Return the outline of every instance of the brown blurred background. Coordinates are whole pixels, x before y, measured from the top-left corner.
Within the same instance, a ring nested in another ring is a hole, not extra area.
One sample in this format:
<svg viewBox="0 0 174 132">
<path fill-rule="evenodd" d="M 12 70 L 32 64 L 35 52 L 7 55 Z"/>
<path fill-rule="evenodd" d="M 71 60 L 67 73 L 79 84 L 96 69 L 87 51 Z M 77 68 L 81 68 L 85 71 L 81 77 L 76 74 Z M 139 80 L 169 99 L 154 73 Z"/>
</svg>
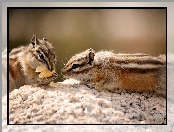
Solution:
<svg viewBox="0 0 174 132">
<path fill-rule="evenodd" d="M 56 81 L 63 81 L 63 78 L 60 72 L 63 67 L 71 57 L 75 54 L 85 50 L 92 47 L 95 51 L 104 50 L 114 50 L 116 54 L 117 52 L 132 53 L 147 53 L 153 55 L 166 54 L 166 9 L 9 9 L 9 45 L 10 49 L 17 47 L 20 45 L 25 45 L 29 43 L 34 33 L 39 39 L 46 38 L 52 43 L 55 48 L 58 57 L 57 72 L 60 75 Z"/>
</svg>

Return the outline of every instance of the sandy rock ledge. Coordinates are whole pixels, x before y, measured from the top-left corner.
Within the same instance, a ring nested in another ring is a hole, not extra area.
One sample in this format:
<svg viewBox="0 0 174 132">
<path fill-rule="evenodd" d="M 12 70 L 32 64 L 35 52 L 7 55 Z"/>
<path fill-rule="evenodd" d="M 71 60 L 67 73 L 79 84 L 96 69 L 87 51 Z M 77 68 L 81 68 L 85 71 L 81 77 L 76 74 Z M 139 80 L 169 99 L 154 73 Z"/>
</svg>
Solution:
<svg viewBox="0 0 174 132">
<path fill-rule="evenodd" d="M 66 80 L 62 83 L 56 83 L 57 87 L 55 88 L 50 88 L 49 86 L 33 87 L 35 86 L 26 85 L 18 89 L 16 89 L 9 94 L 9 123 L 12 124 L 166 124 L 166 99 L 153 93 L 136 93 L 122 92 L 112 93 L 105 91 L 100 92 L 94 89 L 91 89 L 84 85 L 78 84 L 72 80 Z"/>
</svg>

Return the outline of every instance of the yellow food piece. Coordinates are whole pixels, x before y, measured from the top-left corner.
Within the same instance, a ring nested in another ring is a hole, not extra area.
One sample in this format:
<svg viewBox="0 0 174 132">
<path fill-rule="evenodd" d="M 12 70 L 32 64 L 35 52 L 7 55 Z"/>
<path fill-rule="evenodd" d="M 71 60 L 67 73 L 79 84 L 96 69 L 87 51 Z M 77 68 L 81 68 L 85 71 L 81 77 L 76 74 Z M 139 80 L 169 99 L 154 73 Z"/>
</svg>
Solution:
<svg viewBox="0 0 174 132">
<path fill-rule="evenodd" d="M 56 86 L 54 82 L 52 80 L 49 85 L 50 87 L 55 88 Z"/>
<path fill-rule="evenodd" d="M 39 74 L 39 78 L 46 78 L 52 76 L 53 73 L 55 73 L 55 70 L 51 71 L 49 71 L 46 67 L 42 67 L 40 66 L 38 67 L 37 67 L 35 72 L 42 72 Z"/>
</svg>

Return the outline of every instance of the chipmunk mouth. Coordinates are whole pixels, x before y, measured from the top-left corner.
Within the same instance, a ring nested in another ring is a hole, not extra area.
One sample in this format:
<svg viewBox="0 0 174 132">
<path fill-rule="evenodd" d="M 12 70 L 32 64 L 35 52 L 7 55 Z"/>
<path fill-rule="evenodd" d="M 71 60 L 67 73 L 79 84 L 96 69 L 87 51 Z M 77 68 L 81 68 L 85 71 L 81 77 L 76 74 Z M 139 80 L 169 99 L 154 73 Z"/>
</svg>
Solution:
<svg viewBox="0 0 174 132">
<path fill-rule="evenodd" d="M 72 78 L 73 78 L 73 77 L 63 74 L 62 73 L 63 77 L 63 78 L 67 79 Z"/>
</svg>

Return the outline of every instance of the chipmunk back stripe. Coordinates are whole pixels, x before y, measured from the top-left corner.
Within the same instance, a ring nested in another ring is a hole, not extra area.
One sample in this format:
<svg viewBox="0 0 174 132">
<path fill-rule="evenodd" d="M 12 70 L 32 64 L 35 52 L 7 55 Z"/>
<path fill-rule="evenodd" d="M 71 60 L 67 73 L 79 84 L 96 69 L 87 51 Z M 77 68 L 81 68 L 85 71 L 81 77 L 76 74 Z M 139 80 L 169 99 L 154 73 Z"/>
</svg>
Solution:
<svg viewBox="0 0 174 132">
<path fill-rule="evenodd" d="M 155 67 L 148 68 L 138 67 L 125 67 L 124 66 L 123 71 L 126 71 L 130 73 L 143 73 L 141 74 L 147 73 L 154 72 L 158 71 L 159 68 Z"/>
<path fill-rule="evenodd" d="M 136 54 L 125 54 L 119 53 L 114 55 L 118 56 L 121 57 L 121 56 L 124 57 L 137 57 L 150 56 L 149 54 L 138 53 Z"/>
<path fill-rule="evenodd" d="M 157 59 L 153 59 L 149 57 L 146 58 L 142 57 L 131 57 L 133 58 L 129 57 L 118 57 L 120 58 L 116 57 L 112 57 L 114 58 L 110 58 L 109 61 L 109 62 L 114 63 L 112 62 L 119 64 L 128 64 L 132 63 L 139 64 L 143 64 L 141 65 L 148 64 L 159 65 L 163 65 L 164 63 Z"/>
</svg>

